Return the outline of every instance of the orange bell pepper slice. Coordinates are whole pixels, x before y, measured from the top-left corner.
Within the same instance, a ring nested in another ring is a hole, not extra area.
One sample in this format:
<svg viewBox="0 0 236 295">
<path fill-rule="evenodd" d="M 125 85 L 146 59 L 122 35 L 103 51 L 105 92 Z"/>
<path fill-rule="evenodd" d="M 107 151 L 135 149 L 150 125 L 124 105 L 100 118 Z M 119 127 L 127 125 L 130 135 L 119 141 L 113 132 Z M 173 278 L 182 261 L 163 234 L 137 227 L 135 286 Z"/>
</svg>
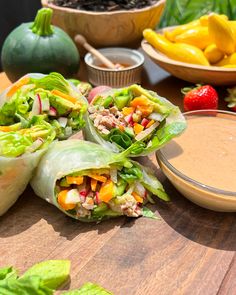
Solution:
<svg viewBox="0 0 236 295">
<path fill-rule="evenodd" d="M 98 181 L 95 179 L 91 178 L 91 189 L 92 191 L 96 191 L 97 183 Z"/>
<path fill-rule="evenodd" d="M 134 107 L 141 106 L 148 106 L 150 105 L 150 101 L 149 100 L 146 96 L 142 95 L 140 96 L 135 98 L 131 101 L 130 106 Z"/>
<path fill-rule="evenodd" d="M 153 111 L 154 107 L 151 105 L 146 105 L 148 106 L 143 105 L 139 105 L 138 107 L 137 105 L 137 110 L 140 110 L 141 111 L 143 116 L 145 116 L 145 117 L 150 115 Z"/>
<path fill-rule="evenodd" d="M 122 133 L 125 129 L 126 128 L 122 125 L 120 125 L 118 127 L 120 131 L 121 129 Z"/>
<path fill-rule="evenodd" d="M 148 128 L 154 124 L 155 122 L 156 121 L 152 120 L 146 125 L 146 128 Z"/>
<path fill-rule="evenodd" d="M 108 180 L 104 183 L 103 184 L 101 187 L 100 191 L 99 192 L 99 199 L 104 202 L 107 203 L 112 199 L 113 195 L 114 187 L 114 183 L 110 179 Z"/>
<path fill-rule="evenodd" d="M 51 91 L 52 94 L 58 96 L 59 96 L 75 104 L 75 103 L 79 101 L 75 98 L 56 89 L 55 89 Z"/>
<path fill-rule="evenodd" d="M 82 184 L 84 179 L 83 176 L 66 176 L 66 180 L 68 184 L 73 184 L 80 185 Z"/>
<path fill-rule="evenodd" d="M 103 176 L 96 174 L 88 174 L 89 177 L 101 182 L 103 182 L 103 183 L 107 181 L 107 178 L 104 176 Z"/>
<path fill-rule="evenodd" d="M 143 198 L 140 196 L 135 192 L 133 192 L 132 195 L 138 203 L 143 203 Z"/>
<path fill-rule="evenodd" d="M 67 204 L 66 201 L 67 194 L 69 190 L 62 190 L 58 195 L 57 202 L 58 200 L 58 204 L 61 205 L 59 206 L 65 210 L 70 210 L 75 208 L 76 206 L 76 204 Z"/>
<path fill-rule="evenodd" d="M 140 125 L 142 124 L 134 123 L 134 127 L 133 128 L 136 135 L 140 133 L 142 130 L 143 132 L 144 126 Z"/>
<path fill-rule="evenodd" d="M 11 97 L 19 88 L 29 83 L 30 79 L 29 77 L 24 77 L 21 79 L 13 85 L 9 91 L 8 90 L 7 97 Z"/>
<path fill-rule="evenodd" d="M 122 110 L 123 115 L 126 116 L 127 116 L 133 113 L 134 112 L 134 108 L 132 107 L 124 107 Z"/>
</svg>

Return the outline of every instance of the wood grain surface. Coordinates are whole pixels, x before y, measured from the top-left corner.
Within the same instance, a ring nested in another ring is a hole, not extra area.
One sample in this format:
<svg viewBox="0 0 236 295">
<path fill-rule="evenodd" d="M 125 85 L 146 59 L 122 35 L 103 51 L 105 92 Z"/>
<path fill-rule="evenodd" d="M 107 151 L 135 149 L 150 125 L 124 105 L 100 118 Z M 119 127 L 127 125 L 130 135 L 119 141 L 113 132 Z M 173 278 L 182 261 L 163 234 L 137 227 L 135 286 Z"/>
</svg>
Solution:
<svg viewBox="0 0 236 295">
<path fill-rule="evenodd" d="M 183 294 L 192 295 L 236 294 L 236 283 L 235 279 L 236 269 L 235 253 L 236 249 L 236 215 L 232 213 L 218 213 L 203 209 L 191 203 L 178 193 L 161 172 L 157 165 L 154 155 L 139 160 L 154 169 L 171 198 L 171 202 L 165 203 L 158 200 L 155 205 L 150 206 L 160 218 L 160 220 L 119 218 L 98 224 L 90 224 L 78 222 L 67 217 L 54 207 L 34 195 L 29 187 L 18 201 L 0 220 L 0 265 L 14 265 L 22 272 L 35 263 L 45 259 L 66 258 L 72 260 L 71 283 L 66 288 L 77 288 L 85 282 L 90 281 L 100 284 L 117 295 L 176 295 Z M 180 88 L 189 84 L 170 76 L 158 67 L 147 58 L 143 74 L 143 86 L 156 91 L 178 105 L 182 108 L 182 99 Z M 9 84 L 4 74 L 0 74 L 0 86 L 1 90 Z M 86 74 L 83 67 L 78 78 L 86 80 Z M 221 98 L 220 108 L 225 109 L 225 103 Z M 220 97 L 224 97 L 224 89 L 219 89 Z"/>
</svg>

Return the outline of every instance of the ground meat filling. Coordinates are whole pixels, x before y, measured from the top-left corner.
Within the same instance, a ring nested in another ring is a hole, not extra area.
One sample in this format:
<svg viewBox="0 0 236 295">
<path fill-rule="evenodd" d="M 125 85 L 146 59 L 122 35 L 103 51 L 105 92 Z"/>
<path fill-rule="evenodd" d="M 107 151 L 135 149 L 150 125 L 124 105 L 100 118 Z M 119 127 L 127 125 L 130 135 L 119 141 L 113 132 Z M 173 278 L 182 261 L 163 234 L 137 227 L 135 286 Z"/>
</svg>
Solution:
<svg viewBox="0 0 236 295">
<path fill-rule="evenodd" d="M 111 129 L 115 128 L 119 128 L 119 126 L 124 126 L 124 127 L 128 126 L 128 125 L 123 114 L 118 109 L 116 106 L 110 107 L 112 108 L 106 109 L 101 106 L 98 108 L 94 106 L 90 106 L 88 109 L 89 115 L 90 113 L 89 118 L 94 122 L 94 126 L 102 133 L 106 135 L 109 134 Z"/>
</svg>

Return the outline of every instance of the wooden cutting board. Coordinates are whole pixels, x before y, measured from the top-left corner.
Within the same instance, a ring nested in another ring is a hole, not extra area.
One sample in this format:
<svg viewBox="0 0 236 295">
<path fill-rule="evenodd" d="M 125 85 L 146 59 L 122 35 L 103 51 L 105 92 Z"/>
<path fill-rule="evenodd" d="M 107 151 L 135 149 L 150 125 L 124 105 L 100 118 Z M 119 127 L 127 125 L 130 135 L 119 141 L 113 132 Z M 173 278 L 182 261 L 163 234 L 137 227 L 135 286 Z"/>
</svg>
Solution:
<svg viewBox="0 0 236 295">
<path fill-rule="evenodd" d="M 67 217 L 54 207 L 34 195 L 29 187 L 16 203 L 0 220 L 0 266 L 14 265 L 22 272 L 35 263 L 47 259 L 70 259 L 72 263 L 71 282 L 66 288 L 76 288 L 88 281 L 100 284 L 117 295 L 166 295 L 191 294 L 195 295 L 228 294 L 236 294 L 236 264 L 235 260 L 236 240 L 236 213 L 218 213 L 203 209 L 191 203 L 178 193 L 161 172 L 157 165 L 155 155 L 141 159 L 142 162 L 154 169 L 171 198 L 171 202 L 165 203 L 158 200 L 155 205 L 149 206 L 160 218 L 160 220 L 119 218 L 97 224 L 90 224 L 78 222 Z M 179 89 L 187 84 L 170 76 L 147 59 L 143 73 L 143 86 L 156 91 L 182 107 L 182 97 Z M 0 89 L 5 88 L 9 83 L 4 74 L 0 74 Z M 226 108 L 223 99 L 219 108 Z M 78 76 L 82 79 L 86 78 L 86 74 Z"/>
</svg>

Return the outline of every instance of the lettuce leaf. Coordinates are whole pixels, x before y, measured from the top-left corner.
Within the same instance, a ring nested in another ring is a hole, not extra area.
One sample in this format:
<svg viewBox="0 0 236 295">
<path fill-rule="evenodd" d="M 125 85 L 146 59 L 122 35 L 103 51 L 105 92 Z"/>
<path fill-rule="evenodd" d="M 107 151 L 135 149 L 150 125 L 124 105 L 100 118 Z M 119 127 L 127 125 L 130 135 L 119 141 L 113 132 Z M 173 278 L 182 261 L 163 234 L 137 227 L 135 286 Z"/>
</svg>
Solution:
<svg viewBox="0 0 236 295">
<path fill-rule="evenodd" d="M 36 264 L 34 265 L 26 271 L 22 277 L 23 278 L 28 278 L 34 276 L 40 276 L 42 282 L 44 286 L 45 286 L 52 289 L 56 289 L 60 286 L 67 280 L 68 280 L 70 272 L 70 261 L 68 260 L 48 260 Z"/>
<path fill-rule="evenodd" d="M 142 210 L 142 215 L 145 217 L 153 219 L 159 219 L 154 212 L 152 212 L 149 208 L 145 207 L 143 207 Z"/>
<path fill-rule="evenodd" d="M 64 78 L 61 74 L 54 72 L 50 73 L 50 74 L 43 77 L 39 79 L 31 78 L 31 82 L 36 85 L 37 88 L 42 88 L 47 90 L 51 90 L 56 89 L 67 94 L 69 94 L 70 90 L 69 89 L 70 85 L 69 84 Z"/>
<path fill-rule="evenodd" d="M 75 290 L 69 291 L 62 293 L 62 295 L 97 295 L 112 295 L 114 294 L 106 290 L 102 287 L 96 284 L 88 282 L 89 283 L 85 283 L 79 290 Z"/>
<path fill-rule="evenodd" d="M 0 281 L 10 277 L 14 277 L 15 278 L 17 277 L 17 273 L 16 269 L 15 269 L 12 267 L 3 267 L 5 268 L 0 268 Z"/>
<path fill-rule="evenodd" d="M 53 295 L 53 290 L 45 286 L 43 282 L 39 276 L 32 276 L 30 277 L 24 278 L 20 278 L 18 279 L 10 277 L 0 281 L 0 294 L 3 295 Z"/>
</svg>

